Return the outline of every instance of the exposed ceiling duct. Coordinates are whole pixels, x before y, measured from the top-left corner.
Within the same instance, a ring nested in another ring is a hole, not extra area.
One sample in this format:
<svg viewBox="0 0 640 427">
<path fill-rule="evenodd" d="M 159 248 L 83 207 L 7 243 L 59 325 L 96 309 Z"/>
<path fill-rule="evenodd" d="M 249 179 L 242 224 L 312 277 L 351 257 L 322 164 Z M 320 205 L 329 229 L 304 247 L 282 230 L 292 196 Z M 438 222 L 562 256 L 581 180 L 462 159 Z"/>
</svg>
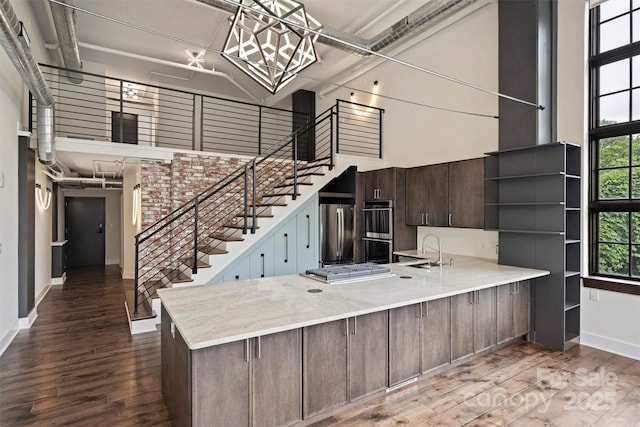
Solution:
<svg viewBox="0 0 640 427">
<path fill-rule="evenodd" d="M 55 160 L 54 110 L 54 98 L 30 50 L 27 39 L 18 35 L 24 30 L 21 23 L 17 18 L 8 0 L 0 0 L 0 42 L 11 61 L 34 97 L 37 103 L 38 125 L 37 129 L 38 157 L 40 162 L 52 168 L 63 169 Z"/>
<path fill-rule="evenodd" d="M 377 52 L 382 51 L 403 38 L 420 30 L 426 29 L 426 24 L 430 23 L 437 18 L 443 18 L 462 8 L 475 2 L 477 0 L 430 0 L 420 7 L 391 26 L 372 37 L 367 39 L 329 26 L 324 26 L 319 37 L 318 42 L 356 54 L 364 56 L 370 55 L 370 51 Z M 202 3 L 233 14 L 237 11 L 237 7 L 224 0 L 196 0 Z"/>
<path fill-rule="evenodd" d="M 69 70 L 82 71 L 82 63 L 80 59 L 79 49 L 75 23 L 75 10 L 58 3 L 49 2 L 50 7 L 58 40 L 58 44 L 61 51 L 64 67 Z M 70 82 L 77 84 L 82 83 L 84 74 L 67 71 L 67 77 Z M 73 5 L 72 0 L 57 0 L 72 7 Z"/>
</svg>

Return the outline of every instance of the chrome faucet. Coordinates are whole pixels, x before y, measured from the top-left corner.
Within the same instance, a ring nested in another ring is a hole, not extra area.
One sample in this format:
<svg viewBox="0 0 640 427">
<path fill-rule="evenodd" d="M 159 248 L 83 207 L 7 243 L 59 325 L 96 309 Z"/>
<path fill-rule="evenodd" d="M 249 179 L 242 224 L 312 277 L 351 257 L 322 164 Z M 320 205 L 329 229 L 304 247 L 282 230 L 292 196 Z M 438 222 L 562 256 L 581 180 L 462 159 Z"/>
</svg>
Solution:
<svg viewBox="0 0 640 427">
<path fill-rule="evenodd" d="M 442 256 L 441 243 L 440 239 L 437 235 L 429 233 L 424 236 L 422 240 L 422 253 L 424 254 L 426 253 L 426 249 L 435 250 L 437 249 L 426 244 L 427 241 L 429 237 L 432 237 L 436 239 L 438 255 L 437 265 L 442 265 Z"/>
</svg>

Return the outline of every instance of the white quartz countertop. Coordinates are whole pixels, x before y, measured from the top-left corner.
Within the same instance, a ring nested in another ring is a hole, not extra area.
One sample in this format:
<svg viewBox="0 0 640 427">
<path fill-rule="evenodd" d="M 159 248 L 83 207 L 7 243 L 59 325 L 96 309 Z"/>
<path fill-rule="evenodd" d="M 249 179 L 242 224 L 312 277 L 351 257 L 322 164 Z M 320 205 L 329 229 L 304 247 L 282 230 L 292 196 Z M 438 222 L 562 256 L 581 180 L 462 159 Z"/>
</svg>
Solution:
<svg viewBox="0 0 640 427">
<path fill-rule="evenodd" d="M 412 267 L 406 263 L 388 264 L 395 276 L 347 284 L 326 284 L 298 275 L 290 275 L 189 287 L 157 290 L 162 303 L 190 349 L 194 350 L 245 339 L 279 332 L 451 296 L 477 290 L 548 275 L 547 271 L 500 265 L 494 261 L 454 255 L 443 256 L 443 260 L 454 259 L 454 264 L 426 269 Z M 321 293 L 308 293 L 309 289 L 321 289 Z"/>
</svg>

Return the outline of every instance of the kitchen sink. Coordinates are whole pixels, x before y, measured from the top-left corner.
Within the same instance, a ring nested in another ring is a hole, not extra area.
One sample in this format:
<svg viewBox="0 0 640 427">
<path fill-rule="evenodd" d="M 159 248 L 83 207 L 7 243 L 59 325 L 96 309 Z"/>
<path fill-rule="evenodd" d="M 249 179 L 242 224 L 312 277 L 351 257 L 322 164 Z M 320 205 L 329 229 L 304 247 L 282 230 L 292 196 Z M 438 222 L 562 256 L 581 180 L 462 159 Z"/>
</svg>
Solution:
<svg viewBox="0 0 640 427">
<path fill-rule="evenodd" d="M 408 266 L 416 268 L 430 269 L 432 267 L 436 267 L 441 265 L 442 264 L 437 261 L 426 261 L 421 263 L 409 264 Z"/>
</svg>

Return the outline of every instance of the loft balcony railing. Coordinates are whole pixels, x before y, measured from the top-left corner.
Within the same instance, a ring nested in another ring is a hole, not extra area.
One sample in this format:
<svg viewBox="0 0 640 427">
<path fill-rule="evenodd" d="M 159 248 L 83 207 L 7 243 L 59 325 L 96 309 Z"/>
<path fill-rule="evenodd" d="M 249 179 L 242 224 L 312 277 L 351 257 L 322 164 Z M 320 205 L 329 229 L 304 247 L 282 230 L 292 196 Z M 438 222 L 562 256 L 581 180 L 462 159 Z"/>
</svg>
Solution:
<svg viewBox="0 0 640 427">
<path fill-rule="evenodd" d="M 302 113 L 229 99 L 84 72 L 82 84 L 69 83 L 64 68 L 40 64 L 44 76 L 53 93 L 55 102 L 55 134 L 59 137 L 104 141 L 177 149 L 254 156 L 267 152 L 287 138 L 293 131 L 312 122 L 314 118 Z M 382 109 L 338 99 L 331 112 L 341 120 L 335 120 L 331 130 L 335 135 L 335 152 L 360 156 L 382 158 Z M 314 159 L 313 144 L 314 133 L 312 125 L 305 141 L 301 141 L 301 158 L 307 160 Z M 30 131 L 37 127 L 37 113 L 32 99 Z"/>
</svg>

